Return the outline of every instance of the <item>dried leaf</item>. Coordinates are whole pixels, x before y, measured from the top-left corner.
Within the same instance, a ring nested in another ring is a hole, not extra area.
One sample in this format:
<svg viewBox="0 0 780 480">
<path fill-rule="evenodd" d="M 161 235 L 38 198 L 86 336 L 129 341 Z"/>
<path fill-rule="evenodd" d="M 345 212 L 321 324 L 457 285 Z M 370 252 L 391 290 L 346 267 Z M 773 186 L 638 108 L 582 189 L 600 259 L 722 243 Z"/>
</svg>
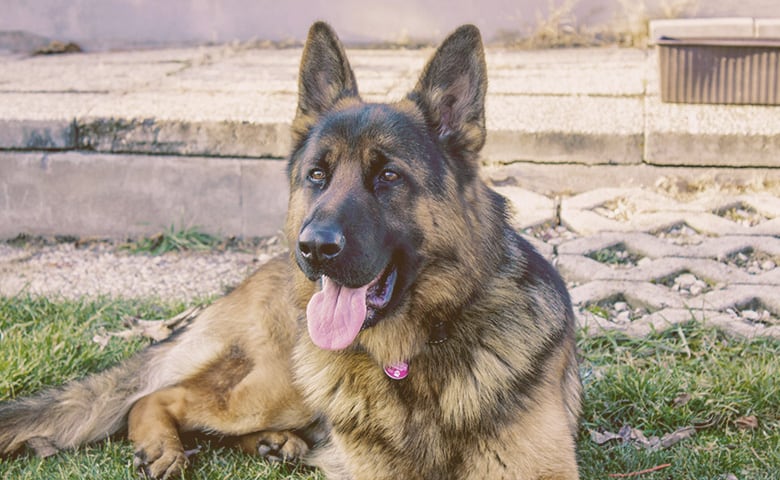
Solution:
<svg viewBox="0 0 780 480">
<path fill-rule="evenodd" d="M 196 306 L 185 311 L 171 318 L 162 320 L 145 320 L 133 317 L 128 317 L 124 319 L 124 323 L 129 328 L 116 332 L 101 333 L 93 336 L 93 341 L 100 345 L 101 350 L 107 345 L 110 338 L 115 337 L 121 338 L 126 340 L 140 336 L 152 339 L 155 343 L 166 339 L 175 331 L 183 328 L 194 320 L 205 308 L 205 306 Z"/>
<path fill-rule="evenodd" d="M 692 426 L 688 426 L 679 429 L 674 432 L 667 434 L 663 435 L 660 440 L 660 448 L 665 449 L 670 447 L 683 440 L 691 437 L 695 435 L 696 429 Z"/>
<path fill-rule="evenodd" d="M 104 332 L 99 333 L 101 334 L 97 334 L 93 336 L 93 342 L 98 344 L 101 351 L 104 350 L 108 343 L 111 337 L 111 335 Z"/>
<path fill-rule="evenodd" d="M 647 437 L 641 430 L 634 428 L 629 425 L 624 425 L 618 433 L 606 432 L 601 432 L 590 430 L 591 440 L 597 444 L 602 445 L 612 440 L 620 440 L 625 443 L 629 443 L 638 448 L 654 451 L 668 448 L 682 440 L 691 437 L 696 433 L 696 429 L 692 426 L 688 426 L 677 430 L 662 437 L 654 436 Z"/>
<path fill-rule="evenodd" d="M 170 336 L 173 331 L 166 325 L 165 320 L 158 320 L 154 321 L 137 319 L 132 319 L 133 323 L 129 331 L 132 332 L 132 336 L 140 336 L 149 338 L 156 342 L 162 341 Z"/>
<path fill-rule="evenodd" d="M 589 430 L 592 441 L 598 445 L 602 445 L 612 440 L 622 440 L 622 437 L 618 434 L 613 433 L 609 432 L 600 432 L 593 430 Z"/>
<path fill-rule="evenodd" d="M 744 430 L 753 430 L 758 428 L 758 421 L 757 416 L 751 415 L 749 416 L 744 416 L 737 419 L 735 423 L 736 423 L 737 428 Z"/>
<path fill-rule="evenodd" d="M 691 400 L 692 396 L 688 393 L 685 392 L 678 395 L 677 396 L 673 401 L 673 403 L 675 407 L 679 407 L 683 406 L 689 402 Z"/>
</svg>

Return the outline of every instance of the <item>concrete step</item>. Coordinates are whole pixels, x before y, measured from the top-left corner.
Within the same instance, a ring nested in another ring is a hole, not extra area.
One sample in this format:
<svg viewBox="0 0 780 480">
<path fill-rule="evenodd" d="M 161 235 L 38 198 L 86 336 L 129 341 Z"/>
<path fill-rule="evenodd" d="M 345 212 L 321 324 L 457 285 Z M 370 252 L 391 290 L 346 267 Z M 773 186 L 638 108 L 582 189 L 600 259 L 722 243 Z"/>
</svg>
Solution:
<svg viewBox="0 0 780 480">
<path fill-rule="evenodd" d="M 0 57 L 0 150 L 71 149 L 116 153 L 283 158 L 289 149 L 288 128 L 295 109 L 297 67 L 301 51 L 223 47 L 104 53 L 38 57 Z M 490 82 L 487 110 L 488 141 L 484 153 L 485 161 L 504 163 L 518 161 L 596 164 L 645 164 L 695 166 L 776 167 L 780 133 L 776 107 L 662 104 L 658 97 L 657 61 L 654 50 L 601 49 L 527 51 L 490 49 L 487 56 Z M 430 50 L 355 50 L 349 52 L 364 98 L 380 102 L 400 98 L 413 86 Z"/>
</svg>

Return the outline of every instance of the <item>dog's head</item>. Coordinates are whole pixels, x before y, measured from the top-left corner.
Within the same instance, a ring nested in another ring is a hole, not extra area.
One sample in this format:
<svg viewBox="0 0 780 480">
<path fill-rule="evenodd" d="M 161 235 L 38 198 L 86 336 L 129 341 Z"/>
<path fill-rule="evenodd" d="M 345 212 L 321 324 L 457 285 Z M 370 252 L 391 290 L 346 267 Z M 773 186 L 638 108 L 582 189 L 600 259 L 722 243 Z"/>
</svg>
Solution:
<svg viewBox="0 0 780 480">
<path fill-rule="evenodd" d="M 312 341 L 322 348 L 338 350 L 351 345 L 362 329 L 372 326 L 413 302 L 423 278 L 444 275 L 463 263 L 479 219 L 470 218 L 470 202 L 478 202 L 477 156 L 485 141 L 484 101 L 486 92 L 485 61 L 479 32 L 474 26 L 462 26 L 443 42 L 424 70 L 415 88 L 401 101 L 389 104 L 365 103 L 360 98 L 355 78 L 340 40 L 326 23 L 312 25 L 303 53 L 299 81 L 299 102 L 293 125 L 293 150 L 288 168 L 291 192 L 286 231 L 296 264 L 310 281 L 321 281 L 321 290 L 308 301 L 307 318 Z M 428 281 L 432 290 L 436 281 Z"/>
</svg>

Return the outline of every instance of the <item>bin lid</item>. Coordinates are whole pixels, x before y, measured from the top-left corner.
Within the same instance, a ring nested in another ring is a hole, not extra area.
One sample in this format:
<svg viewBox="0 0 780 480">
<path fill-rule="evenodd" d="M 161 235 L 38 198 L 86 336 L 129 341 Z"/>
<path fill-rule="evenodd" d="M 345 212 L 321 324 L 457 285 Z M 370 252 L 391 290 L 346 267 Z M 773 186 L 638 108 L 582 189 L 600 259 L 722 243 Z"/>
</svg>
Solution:
<svg viewBox="0 0 780 480">
<path fill-rule="evenodd" d="M 658 39 L 656 43 L 661 46 L 707 46 L 730 47 L 746 47 L 769 48 L 780 48 L 780 38 L 739 38 L 717 37 L 705 37 L 675 38 L 663 36 Z"/>
</svg>

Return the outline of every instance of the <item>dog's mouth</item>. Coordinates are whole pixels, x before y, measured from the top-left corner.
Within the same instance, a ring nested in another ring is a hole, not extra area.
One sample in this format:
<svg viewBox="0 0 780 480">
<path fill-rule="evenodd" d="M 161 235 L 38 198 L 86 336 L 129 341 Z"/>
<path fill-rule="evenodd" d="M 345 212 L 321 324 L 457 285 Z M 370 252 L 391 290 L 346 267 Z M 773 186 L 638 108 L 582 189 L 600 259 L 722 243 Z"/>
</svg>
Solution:
<svg viewBox="0 0 780 480">
<path fill-rule="evenodd" d="M 311 339 L 318 347 L 329 350 L 341 350 L 351 345 L 362 329 L 374 325 L 391 302 L 398 275 L 397 269 L 391 264 L 373 280 L 362 287 L 350 288 L 339 284 L 327 276 L 322 276 L 322 289 L 313 295 L 308 304 L 306 312 L 308 328 Z"/>
</svg>

